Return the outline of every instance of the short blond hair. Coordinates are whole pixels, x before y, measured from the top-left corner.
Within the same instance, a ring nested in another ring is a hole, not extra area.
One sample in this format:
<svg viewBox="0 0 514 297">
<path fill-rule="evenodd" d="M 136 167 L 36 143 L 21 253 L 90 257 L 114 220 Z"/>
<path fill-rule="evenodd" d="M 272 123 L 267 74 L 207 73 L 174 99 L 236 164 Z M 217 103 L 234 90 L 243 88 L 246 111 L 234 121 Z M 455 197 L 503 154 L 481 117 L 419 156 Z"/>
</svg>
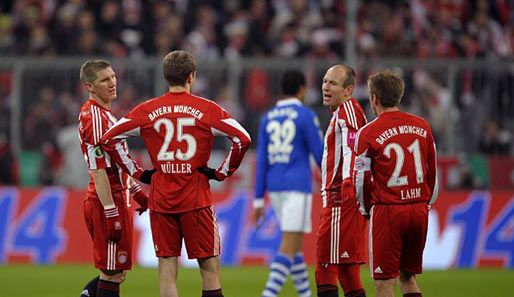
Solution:
<svg viewBox="0 0 514 297">
<path fill-rule="evenodd" d="M 398 106 L 403 96 L 404 92 L 405 84 L 403 79 L 400 74 L 394 72 L 389 69 L 385 70 L 369 76 L 368 81 L 369 93 L 377 96 L 380 102 L 383 107 L 393 107 Z"/>
<path fill-rule="evenodd" d="M 81 67 L 80 70 L 80 80 L 84 83 L 92 83 L 96 80 L 96 76 L 97 72 L 106 68 L 112 67 L 110 63 L 108 61 L 101 59 L 94 59 L 86 61 Z"/>
</svg>

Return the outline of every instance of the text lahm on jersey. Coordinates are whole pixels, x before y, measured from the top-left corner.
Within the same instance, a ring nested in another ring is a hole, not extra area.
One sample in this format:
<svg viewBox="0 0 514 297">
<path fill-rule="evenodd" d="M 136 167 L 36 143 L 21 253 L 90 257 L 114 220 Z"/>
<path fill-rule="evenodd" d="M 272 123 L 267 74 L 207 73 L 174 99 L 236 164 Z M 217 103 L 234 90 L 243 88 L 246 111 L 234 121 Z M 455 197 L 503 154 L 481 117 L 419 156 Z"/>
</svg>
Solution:
<svg viewBox="0 0 514 297">
<path fill-rule="evenodd" d="M 412 188 L 404 190 L 402 188 L 401 193 L 401 198 L 402 200 L 406 200 L 413 199 L 421 197 L 421 188 L 417 187 L 419 188 Z"/>
<path fill-rule="evenodd" d="M 163 163 L 165 164 L 161 164 L 161 171 L 164 173 L 172 174 L 181 173 L 191 173 L 191 164 L 187 163 L 178 164 L 176 163 Z"/>
</svg>

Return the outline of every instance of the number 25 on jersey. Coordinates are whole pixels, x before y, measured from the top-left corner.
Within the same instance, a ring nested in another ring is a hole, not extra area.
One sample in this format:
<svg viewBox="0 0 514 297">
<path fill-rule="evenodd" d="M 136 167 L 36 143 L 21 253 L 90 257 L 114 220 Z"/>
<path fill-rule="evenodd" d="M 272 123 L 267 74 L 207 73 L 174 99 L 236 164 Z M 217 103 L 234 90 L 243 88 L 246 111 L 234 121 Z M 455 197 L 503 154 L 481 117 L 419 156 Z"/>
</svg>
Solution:
<svg viewBox="0 0 514 297">
<path fill-rule="evenodd" d="M 195 126 L 195 118 L 177 118 L 177 126 L 176 141 L 179 142 L 185 141 L 187 145 L 186 151 L 184 152 L 179 148 L 175 150 L 169 150 L 170 144 L 174 137 L 175 127 L 171 119 L 165 118 L 161 118 L 156 121 L 153 127 L 157 132 L 161 132 L 161 129 L 165 129 L 164 141 L 158 153 L 157 158 L 158 161 L 171 161 L 177 159 L 181 161 L 187 161 L 191 159 L 195 156 L 197 148 L 197 140 L 190 134 L 183 132 L 183 127 L 188 126 Z"/>
</svg>

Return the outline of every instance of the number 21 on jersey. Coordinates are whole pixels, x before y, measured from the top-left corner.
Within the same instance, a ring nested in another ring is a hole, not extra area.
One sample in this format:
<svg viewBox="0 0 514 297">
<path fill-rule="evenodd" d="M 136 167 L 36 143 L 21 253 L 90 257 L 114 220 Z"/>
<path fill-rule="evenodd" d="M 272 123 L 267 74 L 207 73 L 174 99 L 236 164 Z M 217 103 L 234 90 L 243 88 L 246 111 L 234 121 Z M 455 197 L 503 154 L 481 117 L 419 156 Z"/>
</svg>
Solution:
<svg viewBox="0 0 514 297">
<path fill-rule="evenodd" d="M 384 155 L 389 158 L 392 158 L 391 151 L 394 151 L 396 155 L 396 162 L 394 170 L 387 183 L 387 187 L 403 186 L 408 185 L 408 177 L 405 175 L 400 177 L 400 174 L 404 165 L 405 155 L 404 150 L 400 144 L 393 142 L 386 145 L 384 149 Z M 414 160 L 414 164 L 416 176 L 416 180 L 417 184 L 423 183 L 424 179 L 420 149 L 419 139 L 417 139 L 407 147 L 408 152 L 413 154 Z"/>
</svg>

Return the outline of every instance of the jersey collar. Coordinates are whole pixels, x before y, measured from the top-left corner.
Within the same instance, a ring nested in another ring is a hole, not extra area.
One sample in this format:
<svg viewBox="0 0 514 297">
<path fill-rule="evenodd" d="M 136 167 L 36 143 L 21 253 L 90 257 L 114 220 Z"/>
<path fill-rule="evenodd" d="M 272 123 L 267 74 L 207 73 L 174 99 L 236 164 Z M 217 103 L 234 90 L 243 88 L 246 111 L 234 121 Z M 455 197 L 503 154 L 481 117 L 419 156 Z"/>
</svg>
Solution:
<svg viewBox="0 0 514 297">
<path fill-rule="evenodd" d="M 109 108 L 107 108 L 103 106 L 95 100 L 91 98 L 88 99 L 88 100 L 90 103 L 91 104 L 95 105 L 100 108 L 107 111 L 111 111 L 111 109 Z"/>
<path fill-rule="evenodd" d="M 279 106 L 289 105 L 293 104 L 298 105 L 302 105 L 302 103 L 299 99 L 292 97 L 288 98 L 282 99 L 278 101 L 277 101 L 276 105 Z"/>
</svg>

